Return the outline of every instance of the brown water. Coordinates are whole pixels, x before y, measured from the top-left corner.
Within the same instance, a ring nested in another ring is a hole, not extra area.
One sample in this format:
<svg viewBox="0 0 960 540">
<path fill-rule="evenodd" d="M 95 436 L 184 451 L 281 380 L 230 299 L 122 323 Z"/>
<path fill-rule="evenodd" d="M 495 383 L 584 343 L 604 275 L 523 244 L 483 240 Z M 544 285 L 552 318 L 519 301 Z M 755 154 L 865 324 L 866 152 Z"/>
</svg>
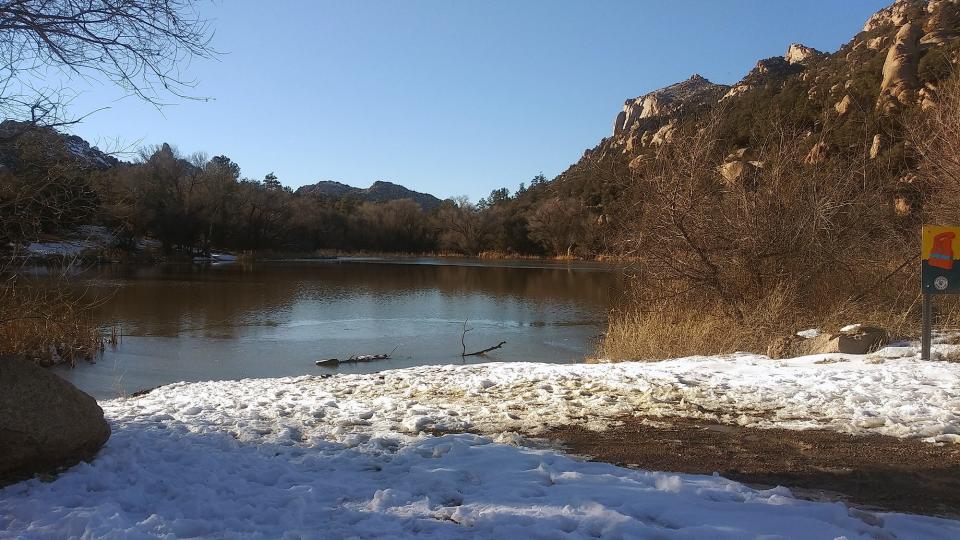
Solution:
<svg viewBox="0 0 960 540">
<path fill-rule="evenodd" d="M 123 341 L 115 348 L 110 347 L 97 363 L 59 372 L 67 379 L 100 399 L 173 382 L 286 376 L 303 374 L 368 372 L 428 364 L 505 361 L 578 362 L 592 352 L 620 283 L 620 275 L 607 266 L 435 259 L 342 259 L 338 260 L 197 266 L 185 265 L 138 268 L 111 266 L 97 267 L 78 279 L 77 285 L 109 298 L 95 313 L 100 322 L 122 327 Z M 316 367 L 315 360 L 394 351 L 392 359 L 330 368 Z M 506 340 L 504 347 L 483 357 L 460 358 L 463 320 L 473 329 L 465 335 L 468 351 L 479 350 Z"/>
</svg>

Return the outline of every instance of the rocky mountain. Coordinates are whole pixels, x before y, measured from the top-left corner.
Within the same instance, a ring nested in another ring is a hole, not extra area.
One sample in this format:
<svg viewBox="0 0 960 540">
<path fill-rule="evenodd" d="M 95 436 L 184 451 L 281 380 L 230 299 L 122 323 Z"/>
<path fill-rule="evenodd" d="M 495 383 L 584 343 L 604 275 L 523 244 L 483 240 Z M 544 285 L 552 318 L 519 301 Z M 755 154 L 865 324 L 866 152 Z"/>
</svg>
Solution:
<svg viewBox="0 0 960 540">
<path fill-rule="evenodd" d="M 433 210 L 439 207 L 442 202 L 439 198 L 429 194 L 414 191 L 400 185 L 384 181 L 377 181 L 367 188 L 358 188 L 334 181 L 320 181 L 315 184 L 303 186 L 296 190 L 297 195 L 313 195 L 337 198 L 351 197 L 364 202 L 384 202 L 403 199 L 411 199 L 427 211 Z"/>
<path fill-rule="evenodd" d="M 703 107 L 717 102 L 730 87 L 713 83 L 696 74 L 687 80 L 630 100 L 626 101 L 622 111 L 616 118 L 613 135 L 616 145 L 623 145 L 629 152 L 636 146 L 657 145 L 667 140 L 670 132 L 671 119 L 694 111 Z"/>
<path fill-rule="evenodd" d="M 954 73 L 960 58 L 960 0 L 899 0 L 870 17 L 858 34 L 834 53 L 825 53 L 800 44 L 786 44 L 785 55 L 761 60 L 738 82 L 730 86 L 712 83 L 700 75 L 627 101 L 616 118 L 611 135 L 589 150 L 554 182 L 562 191 L 592 198 L 586 202 L 593 207 L 603 207 L 604 188 L 591 185 L 610 181 L 599 179 L 597 171 L 609 171 L 621 166 L 635 170 L 662 145 L 670 142 L 684 122 L 700 122 L 709 114 L 718 116 L 721 136 L 731 155 L 717 167 L 719 180 L 734 181 L 745 171 L 763 164 L 750 157 L 759 131 L 775 116 L 808 133 L 807 161 L 818 162 L 836 151 L 863 145 L 865 129 L 871 159 L 887 159 L 905 180 L 908 176 L 901 119 L 906 112 L 935 106 L 937 87 Z"/>
<path fill-rule="evenodd" d="M 52 128 L 33 125 L 28 122 L 20 122 L 12 120 L 4 120 L 0 125 L 0 165 L 7 167 L 16 167 L 15 158 L 16 152 L 9 146 L 16 141 L 23 141 L 20 136 L 26 134 L 35 135 L 34 140 L 43 140 L 45 144 L 51 145 L 49 152 L 62 152 L 74 159 L 82 166 L 102 170 L 121 164 L 116 157 L 103 152 L 80 137 L 61 133 Z"/>
</svg>

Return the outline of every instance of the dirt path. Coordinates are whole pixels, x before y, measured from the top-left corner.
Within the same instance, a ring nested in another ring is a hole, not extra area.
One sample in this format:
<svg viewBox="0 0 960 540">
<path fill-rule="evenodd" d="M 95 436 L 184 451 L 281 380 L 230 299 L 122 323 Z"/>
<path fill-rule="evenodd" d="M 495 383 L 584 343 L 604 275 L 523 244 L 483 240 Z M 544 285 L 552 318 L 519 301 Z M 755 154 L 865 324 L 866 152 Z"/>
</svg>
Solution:
<svg viewBox="0 0 960 540">
<path fill-rule="evenodd" d="M 796 496 L 818 500 L 842 500 L 865 508 L 955 517 L 960 517 L 960 445 L 939 446 L 923 442 L 876 435 L 859 437 L 821 430 L 801 431 L 745 428 L 683 418 L 669 419 L 669 427 L 651 427 L 638 418 L 623 418 L 623 425 L 603 432 L 591 431 L 578 426 L 562 427 L 549 433 L 548 438 L 572 453 L 615 464 L 652 470 L 707 474 L 717 472 L 728 478 L 761 487 L 781 485 L 791 488 Z"/>
</svg>

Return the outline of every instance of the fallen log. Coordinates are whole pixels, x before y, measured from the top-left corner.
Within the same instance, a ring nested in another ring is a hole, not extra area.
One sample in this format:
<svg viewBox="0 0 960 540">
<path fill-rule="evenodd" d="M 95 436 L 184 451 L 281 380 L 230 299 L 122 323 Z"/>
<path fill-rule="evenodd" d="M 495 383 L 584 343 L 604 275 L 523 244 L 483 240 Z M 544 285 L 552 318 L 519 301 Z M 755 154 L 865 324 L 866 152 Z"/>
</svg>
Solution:
<svg viewBox="0 0 960 540">
<path fill-rule="evenodd" d="M 314 363 L 318 366 L 335 367 L 340 364 L 340 360 L 336 358 L 324 360 L 318 360 Z"/>
<path fill-rule="evenodd" d="M 350 357 L 343 362 L 366 362 L 375 360 L 390 359 L 392 355 L 388 354 L 376 354 L 372 355 L 355 355 Z"/>
<path fill-rule="evenodd" d="M 391 353 L 376 354 L 370 355 L 353 355 L 346 359 L 340 360 L 342 359 L 333 358 L 325 360 L 317 360 L 315 363 L 316 366 L 329 367 L 336 367 L 344 363 L 356 363 L 390 359 L 397 348 L 395 347 Z"/>
</svg>

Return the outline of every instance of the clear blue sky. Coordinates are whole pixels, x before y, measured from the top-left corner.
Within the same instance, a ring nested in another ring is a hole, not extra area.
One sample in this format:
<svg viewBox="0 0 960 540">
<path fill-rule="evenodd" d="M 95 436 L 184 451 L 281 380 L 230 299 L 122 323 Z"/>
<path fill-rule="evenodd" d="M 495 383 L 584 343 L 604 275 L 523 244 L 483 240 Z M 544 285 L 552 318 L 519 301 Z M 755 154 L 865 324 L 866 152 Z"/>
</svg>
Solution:
<svg viewBox="0 0 960 540">
<path fill-rule="evenodd" d="M 321 180 L 336 180 L 363 187 L 380 178 L 443 197 L 465 194 L 475 200 L 502 185 L 512 190 L 541 171 L 552 179 L 609 133 L 624 100 L 700 73 L 715 82 L 734 83 L 761 58 L 783 54 L 792 41 L 832 52 L 858 32 L 870 14 L 890 3 L 883 0 L 825 0 L 517 1 L 283 1 L 236 0 L 201 4 L 216 28 L 215 46 L 224 53 L 218 60 L 193 62 L 187 73 L 200 82 L 193 94 L 213 98 L 209 101 L 180 101 L 159 111 L 106 85 L 76 83 L 82 94 L 71 106 L 74 114 L 110 105 L 71 130 L 99 145 L 170 142 L 186 153 L 226 154 L 239 164 L 246 177 L 259 178 L 273 170 L 285 185 L 297 186 Z"/>
</svg>

